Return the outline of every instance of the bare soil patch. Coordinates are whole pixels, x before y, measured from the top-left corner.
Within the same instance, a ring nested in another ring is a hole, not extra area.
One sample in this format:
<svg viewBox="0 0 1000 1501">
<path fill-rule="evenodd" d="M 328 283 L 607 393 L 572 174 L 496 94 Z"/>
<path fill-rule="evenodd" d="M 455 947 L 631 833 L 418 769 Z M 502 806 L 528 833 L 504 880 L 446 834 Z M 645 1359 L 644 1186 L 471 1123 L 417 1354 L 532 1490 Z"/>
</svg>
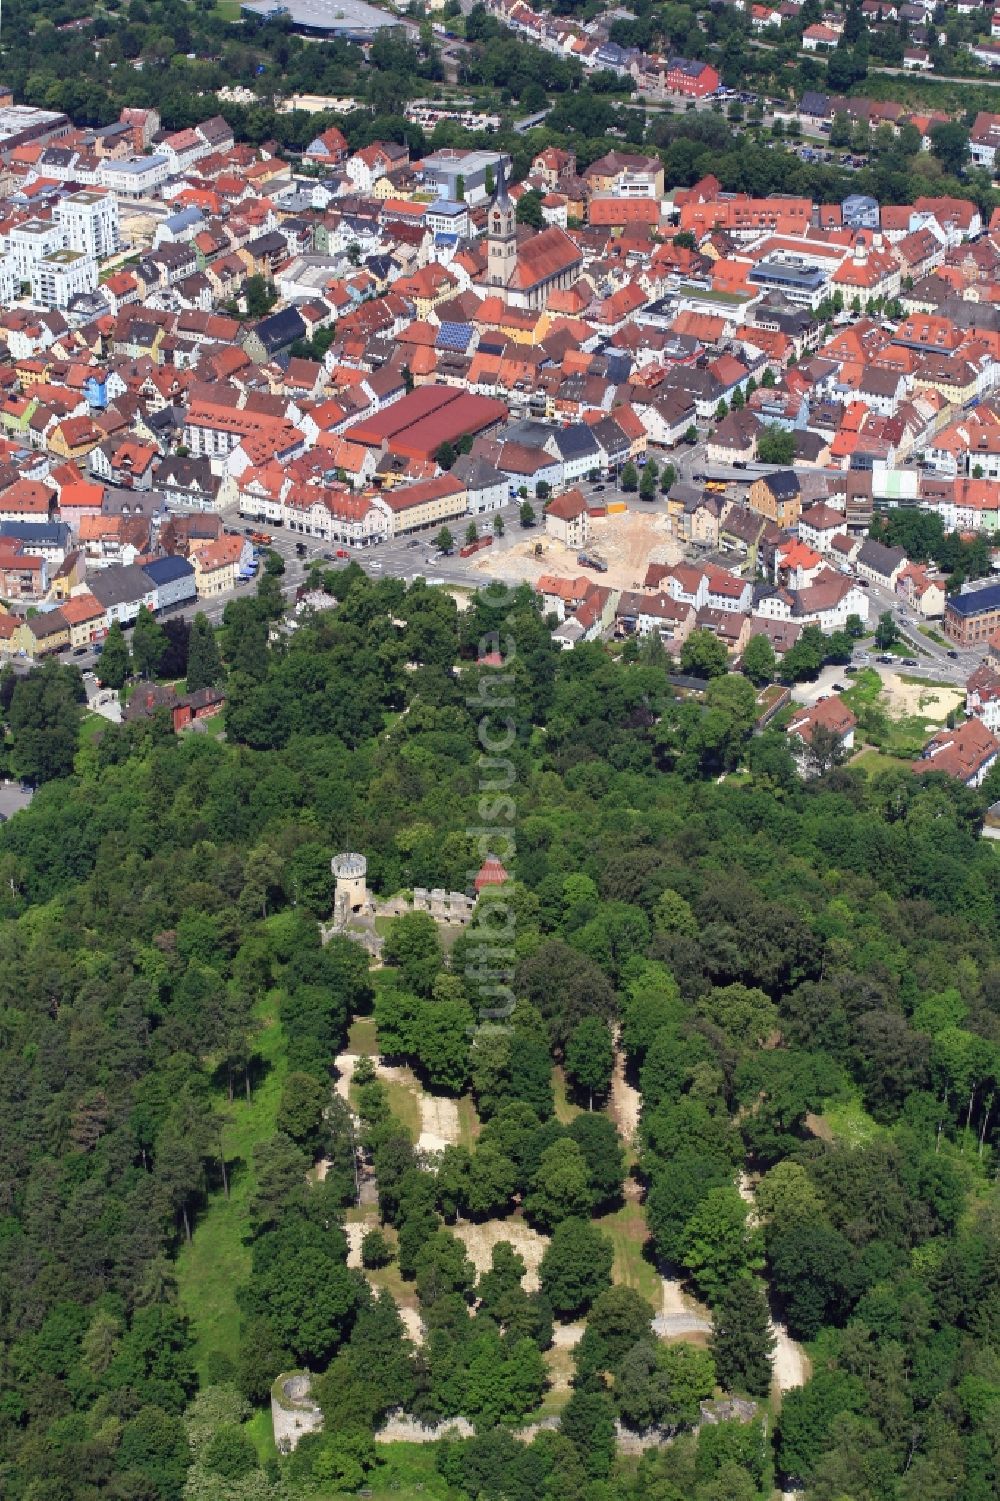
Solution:
<svg viewBox="0 0 1000 1501">
<path fill-rule="evenodd" d="M 883 694 L 887 698 L 889 713 L 894 717 L 926 715 L 927 719 L 938 721 L 929 729 L 933 733 L 946 718 L 949 712 L 963 704 L 965 697 L 964 692 L 957 688 L 904 681 L 900 674 L 890 670 L 882 670 Z"/>
<path fill-rule="evenodd" d="M 451 1098 L 427 1094 L 410 1068 L 400 1066 L 390 1066 L 375 1058 L 376 1077 L 387 1083 L 402 1087 L 413 1095 L 419 1110 L 420 1131 L 416 1144 L 419 1150 L 428 1152 L 441 1151 L 446 1145 L 459 1143 L 461 1132 L 458 1102 Z M 335 1058 L 335 1066 L 338 1072 L 335 1091 L 345 1101 L 350 1102 L 350 1088 L 359 1055 L 346 1051 Z"/>
<path fill-rule="evenodd" d="M 353 1222 L 345 1224 L 344 1228 L 348 1243 L 347 1266 L 351 1269 L 361 1269 L 362 1265 L 361 1256 L 361 1247 L 364 1237 L 377 1223 L 374 1217 L 370 1223 L 360 1222 Z"/>
<path fill-rule="evenodd" d="M 603 518 L 592 518 L 586 551 L 595 553 L 608 563 L 607 574 L 593 575 L 597 581 L 617 588 L 632 589 L 640 587 L 649 561 L 676 563 L 682 559 L 682 547 L 669 533 L 667 513 L 651 509 L 648 513 L 630 510 Z M 476 560 L 473 568 L 492 577 L 535 583 L 542 574 L 551 573 L 575 578 L 580 572 L 576 551 L 547 536 L 540 526 L 530 530 L 523 541 L 492 555 L 492 549 L 486 549 Z M 536 543 L 544 549 L 539 557 L 535 555 Z"/>
<path fill-rule="evenodd" d="M 452 1098 L 428 1095 L 421 1089 L 418 1096 L 422 1129 L 417 1144 L 418 1151 L 443 1151 L 446 1146 L 458 1143 L 460 1138 L 459 1112 L 457 1102 Z"/>
<path fill-rule="evenodd" d="M 522 1221 L 514 1218 L 505 1220 L 495 1219 L 480 1223 L 458 1222 L 452 1231 L 465 1245 L 468 1256 L 480 1274 L 490 1269 L 493 1247 L 503 1241 L 508 1241 L 525 1262 L 526 1272 L 522 1282 L 526 1291 L 531 1292 L 539 1288 L 538 1271 L 543 1254 L 549 1242 L 549 1238 L 532 1229 Z"/>
</svg>

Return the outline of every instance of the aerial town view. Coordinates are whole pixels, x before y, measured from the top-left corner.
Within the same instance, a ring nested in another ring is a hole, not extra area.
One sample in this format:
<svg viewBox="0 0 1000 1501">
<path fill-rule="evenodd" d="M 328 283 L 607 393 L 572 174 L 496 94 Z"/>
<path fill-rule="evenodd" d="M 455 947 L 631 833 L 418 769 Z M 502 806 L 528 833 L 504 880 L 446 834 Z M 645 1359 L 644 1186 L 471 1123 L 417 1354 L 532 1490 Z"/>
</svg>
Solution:
<svg viewBox="0 0 1000 1501">
<path fill-rule="evenodd" d="M 1000 1494 L 1000 10 L 973 0 L 635 0 L 610 8 L 581 0 L 10 0 L 0 17 L 0 1489 L 3 1501 L 989 1501 Z"/>
</svg>

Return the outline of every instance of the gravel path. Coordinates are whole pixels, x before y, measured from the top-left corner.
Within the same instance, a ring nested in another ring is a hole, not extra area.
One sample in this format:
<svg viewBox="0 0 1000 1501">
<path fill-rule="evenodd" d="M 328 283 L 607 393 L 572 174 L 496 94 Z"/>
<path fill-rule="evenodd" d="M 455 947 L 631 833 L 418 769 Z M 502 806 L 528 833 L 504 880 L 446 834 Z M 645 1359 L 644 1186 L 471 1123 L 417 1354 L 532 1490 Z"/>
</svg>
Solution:
<svg viewBox="0 0 1000 1501">
<path fill-rule="evenodd" d="M 776 1343 L 772 1359 L 774 1387 L 781 1393 L 805 1385 L 811 1373 L 811 1363 L 801 1346 L 790 1338 L 784 1325 L 772 1321 L 772 1326 L 776 1339 Z"/>
<path fill-rule="evenodd" d="M 687 1335 L 711 1333 L 712 1325 L 710 1314 L 683 1292 L 681 1280 L 665 1278 L 661 1279 L 662 1299 L 660 1314 L 653 1320 L 653 1330 L 659 1336 L 665 1338 L 681 1338 Z"/>
<path fill-rule="evenodd" d="M 458 1143 L 460 1135 L 458 1108 L 457 1102 L 452 1098 L 429 1095 L 420 1090 L 419 1097 L 421 1131 L 417 1144 L 418 1150 L 425 1152 L 443 1151 L 446 1146 Z"/>
</svg>

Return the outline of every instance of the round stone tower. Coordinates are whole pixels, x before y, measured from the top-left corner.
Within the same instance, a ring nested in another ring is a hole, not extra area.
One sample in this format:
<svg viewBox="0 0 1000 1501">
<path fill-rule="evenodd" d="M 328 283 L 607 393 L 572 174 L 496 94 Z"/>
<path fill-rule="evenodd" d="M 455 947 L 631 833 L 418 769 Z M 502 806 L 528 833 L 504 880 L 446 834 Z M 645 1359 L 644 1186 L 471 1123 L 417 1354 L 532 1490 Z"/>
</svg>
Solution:
<svg viewBox="0 0 1000 1501">
<path fill-rule="evenodd" d="M 366 910 L 369 900 L 366 882 L 367 863 L 364 856 L 355 852 L 337 854 L 330 863 L 335 880 L 334 909 L 335 916 L 343 917 Z"/>
</svg>

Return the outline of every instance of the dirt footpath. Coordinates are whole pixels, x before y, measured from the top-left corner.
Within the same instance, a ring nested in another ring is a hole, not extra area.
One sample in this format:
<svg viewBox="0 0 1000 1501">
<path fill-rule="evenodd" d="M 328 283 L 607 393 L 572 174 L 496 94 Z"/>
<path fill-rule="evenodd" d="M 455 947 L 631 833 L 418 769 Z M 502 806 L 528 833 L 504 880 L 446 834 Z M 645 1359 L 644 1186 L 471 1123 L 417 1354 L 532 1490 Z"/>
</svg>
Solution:
<svg viewBox="0 0 1000 1501">
<path fill-rule="evenodd" d="M 637 1139 L 641 1108 L 641 1093 L 628 1083 L 625 1076 L 626 1060 L 619 1044 L 618 1034 L 616 1030 L 614 1041 L 615 1047 L 609 1106 L 611 1115 L 620 1136 L 627 1145 L 633 1145 Z"/>
<path fill-rule="evenodd" d="M 666 512 L 652 509 L 648 512 L 630 511 L 591 520 L 590 536 L 585 549 L 604 559 L 608 565 L 608 573 L 592 575 L 596 581 L 620 589 L 640 589 L 649 562 L 676 563 L 682 559 L 682 546 L 669 534 Z M 473 566 L 476 571 L 509 582 L 527 581 L 534 584 L 544 573 L 573 578 L 581 574 L 576 552 L 534 527 L 513 547 L 494 552 L 489 548 L 478 556 Z M 535 556 L 536 544 L 542 547 L 542 555 Z"/>
</svg>

